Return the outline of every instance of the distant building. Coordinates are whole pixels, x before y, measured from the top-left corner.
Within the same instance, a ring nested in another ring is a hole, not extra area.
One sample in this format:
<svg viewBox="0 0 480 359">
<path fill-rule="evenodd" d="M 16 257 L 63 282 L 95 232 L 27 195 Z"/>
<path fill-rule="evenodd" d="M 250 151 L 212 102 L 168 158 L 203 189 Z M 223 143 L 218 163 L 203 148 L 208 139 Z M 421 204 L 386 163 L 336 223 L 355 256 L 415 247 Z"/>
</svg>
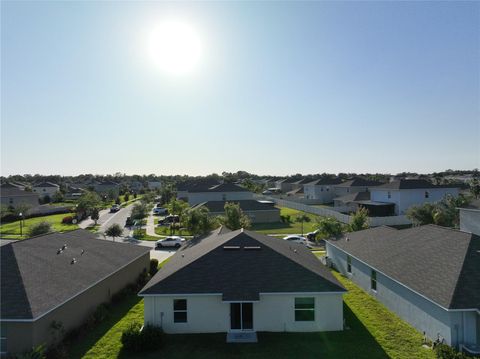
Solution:
<svg viewBox="0 0 480 359">
<path fill-rule="evenodd" d="M 368 180 L 360 177 L 357 177 L 352 179 L 334 186 L 335 196 L 344 196 L 353 193 L 364 192 L 368 192 L 373 187 L 379 186 L 383 184 L 382 182 L 372 180 Z"/>
<path fill-rule="evenodd" d="M 99 183 L 94 184 L 94 188 L 97 193 L 101 195 L 107 195 L 111 194 L 115 196 L 119 195 L 120 186 L 117 182 L 106 180 L 108 181 L 97 182 Z"/>
<path fill-rule="evenodd" d="M 21 190 L 13 186 L 14 187 L 4 187 L 0 188 L 0 203 L 5 206 L 10 207 L 16 208 L 20 205 L 26 205 L 30 207 L 34 207 L 39 205 L 39 196 L 37 193 Z"/>
<path fill-rule="evenodd" d="M 110 301 L 113 295 L 129 284 L 136 282 L 139 276 L 149 265 L 149 248 L 130 244 L 98 240 L 95 235 L 85 230 L 77 230 L 73 232 L 48 234 L 6 244 L 0 247 L 1 257 L 1 295 L 0 299 L 1 345 L 2 355 L 20 353 L 42 344 L 50 345 L 56 339 L 51 327 L 54 322 L 61 323 L 63 330 L 67 332 L 78 327 L 84 323 L 100 304 Z"/>
<path fill-rule="evenodd" d="M 148 189 L 152 190 L 161 189 L 162 185 L 161 181 L 148 181 L 147 184 Z"/>
<path fill-rule="evenodd" d="M 60 190 L 60 186 L 54 183 L 46 181 L 36 184 L 32 187 L 33 192 L 37 193 L 41 198 L 43 198 L 47 196 L 51 198 Z"/>
<path fill-rule="evenodd" d="M 334 189 L 335 186 L 341 184 L 342 180 L 339 178 L 322 178 L 317 180 L 304 184 L 304 199 L 310 199 L 319 200 L 320 203 L 331 203 L 336 195 Z"/>
<path fill-rule="evenodd" d="M 246 216 L 247 215 L 250 219 L 251 223 L 271 223 L 280 222 L 280 209 L 274 206 L 274 203 L 269 201 L 245 200 L 232 200 L 231 203 L 238 204 Z M 225 214 L 224 205 L 229 201 L 208 201 L 197 204 L 193 207 L 196 208 L 203 206 L 209 210 L 210 214 L 216 216 Z"/>
<path fill-rule="evenodd" d="M 223 183 L 206 188 L 204 185 L 200 185 L 189 187 L 183 195 L 178 191 L 176 196 L 187 196 L 182 199 L 186 199 L 191 206 L 201 203 L 211 201 L 225 201 L 244 200 L 253 199 L 253 193 L 244 188 L 232 183 Z"/>
</svg>

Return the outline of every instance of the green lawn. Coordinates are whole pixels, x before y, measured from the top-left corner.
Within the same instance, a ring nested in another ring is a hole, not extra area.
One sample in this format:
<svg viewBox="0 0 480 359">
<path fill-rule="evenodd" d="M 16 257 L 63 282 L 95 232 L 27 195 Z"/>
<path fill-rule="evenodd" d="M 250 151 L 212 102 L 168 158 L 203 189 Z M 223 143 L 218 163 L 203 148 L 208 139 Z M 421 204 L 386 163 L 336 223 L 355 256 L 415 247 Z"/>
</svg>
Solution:
<svg viewBox="0 0 480 359">
<path fill-rule="evenodd" d="M 156 241 L 162 238 L 151 236 L 146 234 L 146 230 L 144 229 L 139 229 L 134 231 L 134 235 L 137 232 L 141 233 L 141 237 L 136 238 L 140 240 L 152 241 Z"/>
<path fill-rule="evenodd" d="M 188 358 L 208 359 L 213 358 L 316 358 L 357 358 L 361 359 L 392 358 L 406 359 L 415 358 L 434 359 L 433 351 L 421 347 L 422 335 L 400 319 L 347 279 L 335 273 L 337 277 L 349 291 L 344 297 L 344 314 L 347 330 L 336 332 L 302 333 L 258 333 L 259 342 L 255 344 L 226 344 L 224 334 L 166 335 L 164 348 L 156 352 L 134 355 L 124 352 L 120 340 L 122 331 L 132 322 L 143 323 L 143 301 L 132 295 L 115 307 L 115 311 L 111 317 L 70 348 L 69 358 L 158 358 L 162 357 L 171 359 Z"/>
<path fill-rule="evenodd" d="M 159 235 L 163 235 L 168 236 L 171 234 L 169 226 L 156 226 L 155 229 L 155 233 Z M 173 235 L 186 236 L 190 236 L 192 235 L 189 231 L 184 229 L 179 229 L 181 230 L 175 230 L 175 234 Z"/>
<path fill-rule="evenodd" d="M 316 219 L 320 217 L 318 216 L 293 209 L 284 207 L 280 207 L 280 214 L 284 216 L 289 215 L 291 216 L 291 223 L 284 223 L 280 222 L 274 223 L 263 223 L 253 224 L 251 229 L 260 233 L 269 234 L 301 234 L 302 228 L 301 230 L 302 225 L 300 222 L 296 222 L 296 218 L 302 214 L 306 214 L 310 218 L 310 222 L 304 222 L 304 234 L 315 230 L 316 224 Z"/>
<path fill-rule="evenodd" d="M 18 239 L 27 238 L 26 234 L 30 226 L 44 221 L 51 222 L 53 230 L 61 232 L 74 230 L 78 228 L 78 225 L 74 224 L 70 224 L 68 225 L 60 223 L 64 217 L 72 215 L 68 213 L 66 214 L 58 214 L 46 216 L 31 218 L 24 220 L 23 231 L 23 236 L 20 236 L 20 221 L 17 221 L 0 225 L 0 236 L 4 238 L 14 238 Z"/>
</svg>

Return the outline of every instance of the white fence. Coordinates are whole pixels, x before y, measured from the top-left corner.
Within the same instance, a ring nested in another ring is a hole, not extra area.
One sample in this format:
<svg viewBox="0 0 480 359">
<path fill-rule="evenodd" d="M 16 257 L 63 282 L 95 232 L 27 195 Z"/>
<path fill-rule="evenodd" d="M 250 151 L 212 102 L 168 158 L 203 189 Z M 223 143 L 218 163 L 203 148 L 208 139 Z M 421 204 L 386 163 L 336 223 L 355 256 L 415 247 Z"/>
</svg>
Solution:
<svg viewBox="0 0 480 359">
<path fill-rule="evenodd" d="M 335 218 L 341 222 L 346 223 L 350 223 L 351 216 L 339 212 L 341 211 L 348 210 L 348 207 L 332 207 L 332 209 L 324 207 L 315 207 L 301 203 L 272 197 L 263 197 L 263 199 L 275 202 L 277 205 L 294 209 L 322 216 Z M 373 217 L 369 217 L 369 226 L 374 227 L 385 225 L 404 225 L 411 224 L 411 222 L 407 217 L 402 215 L 402 216 Z"/>
</svg>

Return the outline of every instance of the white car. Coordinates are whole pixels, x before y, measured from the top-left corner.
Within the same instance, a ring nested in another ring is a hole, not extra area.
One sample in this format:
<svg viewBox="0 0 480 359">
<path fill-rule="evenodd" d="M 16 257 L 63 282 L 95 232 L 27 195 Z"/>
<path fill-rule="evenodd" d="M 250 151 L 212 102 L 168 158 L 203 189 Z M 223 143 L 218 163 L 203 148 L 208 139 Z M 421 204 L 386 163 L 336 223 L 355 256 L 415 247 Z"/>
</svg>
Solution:
<svg viewBox="0 0 480 359">
<path fill-rule="evenodd" d="M 305 237 L 297 235 L 290 235 L 283 238 L 283 239 L 290 242 L 299 243 L 304 245 L 308 247 L 311 247 L 311 243 Z"/>
<path fill-rule="evenodd" d="M 167 208 L 159 207 L 155 207 L 153 210 L 153 214 L 160 215 L 166 215 L 168 214 L 168 210 Z"/>
<path fill-rule="evenodd" d="M 178 248 L 185 242 L 185 238 L 178 236 L 169 236 L 164 239 L 158 240 L 156 243 L 156 247 L 161 247 L 159 248 L 166 247 L 173 247 Z"/>
</svg>

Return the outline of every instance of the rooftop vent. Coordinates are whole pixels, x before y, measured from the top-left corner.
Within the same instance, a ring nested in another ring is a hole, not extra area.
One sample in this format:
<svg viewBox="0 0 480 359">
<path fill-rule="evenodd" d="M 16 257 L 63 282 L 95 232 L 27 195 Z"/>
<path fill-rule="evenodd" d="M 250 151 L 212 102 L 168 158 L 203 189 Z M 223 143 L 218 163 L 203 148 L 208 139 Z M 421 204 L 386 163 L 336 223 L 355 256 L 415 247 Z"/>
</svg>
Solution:
<svg viewBox="0 0 480 359">
<path fill-rule="evenodd" d="M 246 250 L 259 250 L 262 248 L 259 246 L 244 246 L 243 248 Z"/>
<path fill-rule="evenodd" d="M 226 250 L 239 250 L 240 248 L 240 246 L 223 246 L 223 249 Z"/>
<path fill-rule="evenodd" d="M 72 258 L 71 263 L 72 265 L 76 263 L 77 262 L 76 258 Z"/>
<path fill-rule="evenodd" d="M 81 255 L 83 255 L 85 251 L 84 248 L 83 250 L 82 248 Z"/>
<path fill-rule="evenodd" d="M 62 249 L 63 250 L 67 249 L 67 245 L 65 244 L 63 244 Z"/>
<path fill-rule="evenodd" d="M 61 248 L 57 250 L 57 255 L 62 253 L 62 249 Z"/>
</svg>

